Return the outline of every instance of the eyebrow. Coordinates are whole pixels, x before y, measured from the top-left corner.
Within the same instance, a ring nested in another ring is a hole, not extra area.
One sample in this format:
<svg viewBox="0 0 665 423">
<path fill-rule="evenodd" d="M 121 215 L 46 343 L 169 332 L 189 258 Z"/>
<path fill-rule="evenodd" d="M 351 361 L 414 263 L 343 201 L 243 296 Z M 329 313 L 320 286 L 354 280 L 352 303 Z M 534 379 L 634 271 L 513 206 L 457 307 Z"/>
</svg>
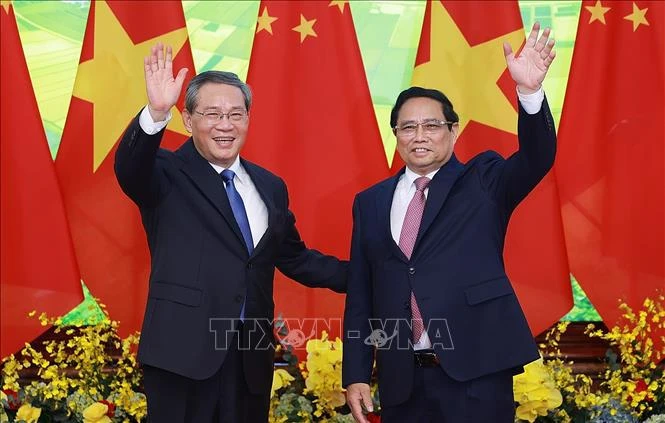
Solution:
<svg viewBox="0 0 665 423">
<path fill-rule="evenodd" d="M 221 108 L 216 106 L 210 106 L 202 109 L 205 111 L 220 111 L 221 113 Z M 235 106 L 229 109 L 230 112 L 235 111 L 245 111 L 245 108 L 242 106 Z"/>
<path fill-rule="evenodd" d="M 441 118 L 426 118 L 421 121 L 410 119 L 412 120 L 406 120 L 401 122 L 401 124 L 414 123 L 420 122 L 425 123 L 435 121 L 439 122 L 440 121 L 445 121 L 445 119 Z"/>
</svg>

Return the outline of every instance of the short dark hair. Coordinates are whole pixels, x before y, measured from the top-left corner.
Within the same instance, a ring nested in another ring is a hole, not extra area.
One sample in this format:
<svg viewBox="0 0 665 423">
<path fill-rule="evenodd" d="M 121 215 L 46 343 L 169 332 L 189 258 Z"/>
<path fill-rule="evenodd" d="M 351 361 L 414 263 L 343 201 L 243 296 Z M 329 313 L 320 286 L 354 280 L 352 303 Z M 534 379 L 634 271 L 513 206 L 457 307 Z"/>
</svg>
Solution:
<svg viewBox="0 0 665 423">
<path fill-rule="evenodd" d="M 440 91 L 416 86 L 413 86 L 401 92 L 398 96 L 390 116 L 390 127 L 395 128 L 399 112 L 404 103 L 411 98 L 422 97 L 430 98 L 441 103 L 444 116 L 446 120 L 453 122 L 458 122 L 459 120 L 457 113 L 455 112 L 452 104 L 448 98 Z"/>
<path fill-rule="evenodd" d="M 249 111 L 252 103 L 252 95 L 250 87 L 240 79 L 235 73 L 221 71 L 211 70 L 200 73 L 191 79 L 187 87 L 185 97 L 185 107 L 191 114 L 197 106 L 198 94 L 200 88 L 207 83 L 222 84 L 234 86 L 238 87 L 242 92 L 245 106 L 247 111 Z"/>
</svg>

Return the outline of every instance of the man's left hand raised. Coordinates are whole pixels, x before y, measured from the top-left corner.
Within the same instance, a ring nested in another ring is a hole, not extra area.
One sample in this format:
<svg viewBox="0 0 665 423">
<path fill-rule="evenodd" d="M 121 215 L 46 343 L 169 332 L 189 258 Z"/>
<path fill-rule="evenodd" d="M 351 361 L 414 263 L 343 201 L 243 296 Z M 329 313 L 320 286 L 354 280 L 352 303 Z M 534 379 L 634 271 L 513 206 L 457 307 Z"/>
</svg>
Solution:
<svg viewBox="0 0 665 423">
<path fill-rule="evenodd" d="M 504 42 L 504 52 L 508 68 L 511 76 L 517 85 L 519 91 L 523 94 L 530 94 L 539 90 L 549 68 L 555 57 L 555 51 L 553 48 L 555 43 L 554 39 L 550 39 L 550 28 L 545 28 L 539 39 L 538 34 L 540 29 L 540 25 L 537 21 L 533 26 L 530 34 L 522 50 L 516 58 L 511 47 L 507 42 Z"/>
</svg>

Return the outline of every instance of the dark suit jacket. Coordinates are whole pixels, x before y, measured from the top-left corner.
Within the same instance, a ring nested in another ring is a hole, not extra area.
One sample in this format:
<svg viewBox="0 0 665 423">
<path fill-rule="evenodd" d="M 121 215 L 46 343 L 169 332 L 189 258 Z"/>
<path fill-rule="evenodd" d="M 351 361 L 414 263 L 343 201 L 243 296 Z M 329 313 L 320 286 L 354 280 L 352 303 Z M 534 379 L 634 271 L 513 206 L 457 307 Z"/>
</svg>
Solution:
<svg viewBox="0 0 665 423">
<path fill-rule="evenodd" d="M 242 166 L 246 169 L 268 209 L 269 221 L 267 230 L 250 257 L 235 219 L 220 176 L 198 152 L 190 139 L 175 152 L 158 148 L 163 134 L 147 135 L 140 127 L 137 116 L 127 129 L 116 152 L 115 173 L 122 189 L 139 207 L 151 254 L 151 271 L 148 297 L 138 355 L 140 362 L 194 379 L 209 378 L 220 368 L 226 354 L 224 332 L 233 330 L 246 297 L 245 339 L 250 338 L 248 348 L 244 353 L 246 379 L 251 390 L 258 394 L 270 391 L 273 370 L 274 350 L 270 346 L 274 341 L 271 324 L 274 315 L 273 278 L 276 265 L 285 275 L 307 286 L 330 288 L 338 292 L 345 292 L 347 265 L 337 259 L 306 248 L 296 228 L 294 215 L 290 212 L 287 190 L 283 180 L 261 167 L 241 159 Z"/>
<path fill-rule="evenodd" d="M 410 344 L 410 292 L 414 291 L 429 335 L 444 371 L 454 379 L 464 381 L 495 372 L 518 367 L 537 358 L 537 348 L 504 267 L 503 256 L 504 239 L 510 215 L 514 209 L 547 173 L 554 161 L 556 145 L 555 130 L 548 104 L 544 100 L 541 112 L 529 116 L 520 105 L 518 125 L 519 151 L 505 160 L 496 152 L 484 152 L 463 165 L 453 156 L 432 178 L 419 232 L 411 259 L 407 260 L 391 236 L 390 213 L 394 191 L 402 172 L 358 194 L 353 207 L 354 221 L 344 327 L 343 385 L 370 381 L 374 348 L 365 341 L 373 330 L 382 329 L 390 339 L 376 350 L 381 404 L 394 406 L 408 399 L 412 386 L 414 366 L 413 348 Z"/>
</svg>

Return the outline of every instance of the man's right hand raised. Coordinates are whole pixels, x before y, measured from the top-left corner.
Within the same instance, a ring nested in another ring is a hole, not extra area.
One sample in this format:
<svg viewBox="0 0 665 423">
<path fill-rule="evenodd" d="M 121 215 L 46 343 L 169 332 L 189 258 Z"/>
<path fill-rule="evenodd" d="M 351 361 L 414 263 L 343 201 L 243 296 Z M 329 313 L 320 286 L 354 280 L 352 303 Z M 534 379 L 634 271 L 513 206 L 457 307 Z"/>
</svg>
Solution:
<svg viewBox="0 0 665 423">
<path fill-rule="evenodd" d="M 186 68 L 180 69 L 175 79 L 173 78 L 172 57 L 172 50 L 171 46 L 166 46 L 166 53 L 164 53 L 164 46 L 160 41 L 152 47 L 150 56 L 144 58 L 144 73 L 145 77 L 147 94 L 149 103 L 148 108 L 151 116 L 155 122 L 162 121 L 166 119 L 170 110 L 176 103 L 180 95 L 182 88 L 188 69 Z"/>
<path fill-rule="evenodd" d="M 346 391 L 346 396 L 347 402 L 352 412 L 352 414 L 356 422 L 361 423 L 368 423 L 368 421 L 363 410 L 363 406 L 369 412 L 373 411 L 372 399 L 369 385 L 365 383 L 354 383 L 347 386 Z"/>
</svg>

